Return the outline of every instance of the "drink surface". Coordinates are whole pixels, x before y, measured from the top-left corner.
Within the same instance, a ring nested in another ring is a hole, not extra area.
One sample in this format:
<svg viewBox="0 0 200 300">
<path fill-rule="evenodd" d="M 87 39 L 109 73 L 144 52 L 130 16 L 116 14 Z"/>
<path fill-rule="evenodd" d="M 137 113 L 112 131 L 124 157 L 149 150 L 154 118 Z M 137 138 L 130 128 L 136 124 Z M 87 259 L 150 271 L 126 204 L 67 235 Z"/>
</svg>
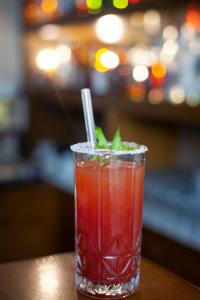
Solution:
<svg viewBox="0 0 200 300">
<path fill-rule="evenodd" d="M 113 163 L 101 164 L 97 161 L 87 161 L 77 163 L 75 167 L 76 183 L 76 227 L 77 271 L 78 275 L 82 276 L 97 284 L 103 284 L 108 285 L 129 282 L 138 272 L 140 261 L 141 231 L 142 223 L 143 190 L 144 182 L 144 164 L 138 165 L 136 163 L 117 160 Z"/>
</svg>

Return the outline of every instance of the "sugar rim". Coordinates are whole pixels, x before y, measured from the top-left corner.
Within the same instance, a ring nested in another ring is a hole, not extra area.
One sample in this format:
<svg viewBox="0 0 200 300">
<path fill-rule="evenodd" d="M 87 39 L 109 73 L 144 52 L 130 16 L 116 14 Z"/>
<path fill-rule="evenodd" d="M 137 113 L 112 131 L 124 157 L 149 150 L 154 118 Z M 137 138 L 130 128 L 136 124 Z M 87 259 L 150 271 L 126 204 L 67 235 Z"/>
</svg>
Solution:
<svg viewBox="0 0 200 300">
<path fill-rule="evenodd" d="M 135 146 L 140 147 L 134 150 L 117 150 L 99 149 L 95 149 L 91 148 L 91 144 L 88 142 L 84 142 L 82 143 L 78 143 L 70 146 L 70 148 L 73 152 L 78 153 L 93 155 L 97 155 L 97 154 L 101 156 L 108 155 L 125 155 L 129 154 L 131 155 L 136 154 L 140 154 L 144 153 L 148 151 L 148 149 L 145 145 L 141 145 L 131 142 L 123 142 L 131 146 Z"/>
</svg>

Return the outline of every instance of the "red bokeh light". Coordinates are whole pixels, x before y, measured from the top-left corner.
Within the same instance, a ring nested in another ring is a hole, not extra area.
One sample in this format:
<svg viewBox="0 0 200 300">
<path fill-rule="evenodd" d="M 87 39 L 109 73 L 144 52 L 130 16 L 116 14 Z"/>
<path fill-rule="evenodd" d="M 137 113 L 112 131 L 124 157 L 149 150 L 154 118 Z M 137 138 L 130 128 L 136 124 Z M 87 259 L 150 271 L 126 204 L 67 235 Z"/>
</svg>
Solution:
<svg viewBox="0 0 200 300">
<path fill-rule="evenodd" d="M 129 3 L 132 4 L 136 4 L 140 2 L 142 0 L 129 0 Z"/>
<path fill-rule="evenodd" d="M 196 29 L 197 30 L 199 30 L 200 28 L 200 9 L 193 7 L 191 8 L 189 8 L 186 14 L 186 23 L 190 26 Z"/>
</svg>

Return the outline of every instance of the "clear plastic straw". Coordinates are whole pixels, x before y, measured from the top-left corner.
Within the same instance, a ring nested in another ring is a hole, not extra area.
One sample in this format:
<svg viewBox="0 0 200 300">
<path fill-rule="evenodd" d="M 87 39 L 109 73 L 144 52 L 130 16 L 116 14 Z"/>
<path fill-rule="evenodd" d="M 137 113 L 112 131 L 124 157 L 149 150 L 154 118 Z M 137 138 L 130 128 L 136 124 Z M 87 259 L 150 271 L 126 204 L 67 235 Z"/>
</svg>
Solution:
<svg viewBox="0 0 200 300">
<path fill-rule="evenodd" d="M 87 140 L 91 145 L 92 148 L 95 148 L 96 137 L 95 136 L 95 127 L 93 111 L 91 95 L 90 89 L 86 88 L 81 90 L 81 94 L 83 107 L 84 116 L 86 131 L 87 136 Z"/>
</svg>

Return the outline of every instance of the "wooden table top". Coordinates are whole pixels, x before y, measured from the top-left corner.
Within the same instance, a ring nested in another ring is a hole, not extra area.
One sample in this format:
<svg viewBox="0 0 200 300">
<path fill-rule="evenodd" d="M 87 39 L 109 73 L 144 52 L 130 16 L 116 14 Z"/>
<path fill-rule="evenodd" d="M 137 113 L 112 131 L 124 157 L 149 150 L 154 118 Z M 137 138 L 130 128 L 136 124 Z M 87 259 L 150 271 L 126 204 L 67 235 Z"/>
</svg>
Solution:
<svg viewBox="0 0 200 300">
<path fill-rule="evenodd" d="M 0 300 L 81 300 L 92 299 L 76 293 L 74 281 L 74 255 L 71 253 L 66 253 L 35 259 L 24 261 L 9 263 L 0 265 Z M 200 299 L 200 289 L 191 285 L 180 278 L 148 260 L 144 259 L 142 261 L 142 270 L 140 287 L 138 292 L 126 299 L 135 300 L 182 300 L 189 299 L 193 300 Z"/>
</svg>

